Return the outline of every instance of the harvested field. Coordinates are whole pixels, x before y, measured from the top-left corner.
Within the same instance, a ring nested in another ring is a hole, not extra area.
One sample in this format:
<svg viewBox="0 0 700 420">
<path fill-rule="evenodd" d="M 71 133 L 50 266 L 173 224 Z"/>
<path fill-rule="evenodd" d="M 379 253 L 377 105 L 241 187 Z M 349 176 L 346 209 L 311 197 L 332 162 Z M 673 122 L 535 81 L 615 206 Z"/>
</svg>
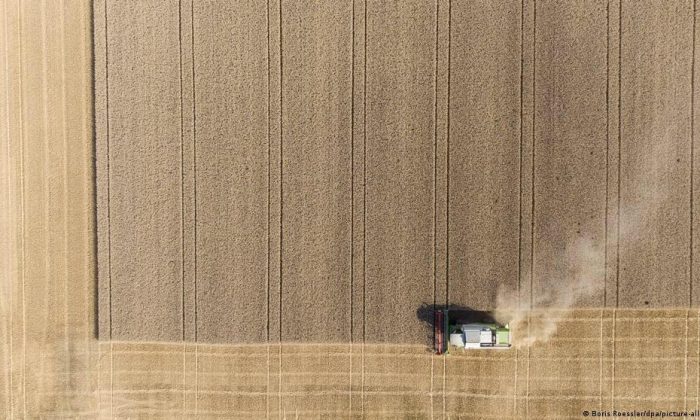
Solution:
<svg viewBox="0 0 700 420">
<path fill-rule="evenodd" d="M 236 9 L 221 1 L 140 2 L 84 1 L 1 0 L 0 5 L 0 93 L 0 136 L 0 418 L 581 418 L 584 410 L 700 410 L 700 319 L 697 277 L 695 131 L 695 6 L 693 2 L 570 1 L 480 2 L 337 2 L 337 8 L 314 2 L 242 2 Z M 416 312 L 424 305 L 447 304 L 482 309 L 519 308 L 514 349 L 433 356 L 427 345 L 430 333 Z"/>
<path fill-rule="evenodd" d="M 455 352 L 445 357 L 431 355 L 423 346 L 302 344 L 220 345 L 182 343 L 104 342 L 82 338 L 75 322 L 69 326 L 69 337 L 53 333 L 54 337 L 32 342 L 26 358 L 37 358 L 42 363 L 22 365 L 22 344 L 12 345 L 13 361 L 3 378 L 5 392 L 0 412 L 7 417 L 162 418 L 183 417 L 222 418 L 362 418 L 580 418 L 583 410 L 692 410 L 698 407 L 699 324 L 700 314 L 697 310 L 578 310 L 560 315 L 560 332 L 545 343 L 518 350 Z"/>
</svg>

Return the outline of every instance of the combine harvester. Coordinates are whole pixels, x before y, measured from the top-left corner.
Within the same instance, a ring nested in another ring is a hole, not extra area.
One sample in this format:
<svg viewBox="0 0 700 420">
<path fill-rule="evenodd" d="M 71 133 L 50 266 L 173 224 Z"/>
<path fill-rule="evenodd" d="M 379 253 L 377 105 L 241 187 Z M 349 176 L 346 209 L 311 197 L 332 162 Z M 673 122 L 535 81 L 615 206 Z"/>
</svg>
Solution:
<svg viewBox="0 0 700 420">
<path fill-rule="evenodd" d="M 450 347 L 465 349 L 507 349 L 511 347 L 511 332 L 508 324 L 500 325 L 489 316 L 484 317 L 484 313 L 469 311 L 439 309 L 434 312 L 435 338 L 435 351 L 438 355 L 449 353 Z"/>
</svg>

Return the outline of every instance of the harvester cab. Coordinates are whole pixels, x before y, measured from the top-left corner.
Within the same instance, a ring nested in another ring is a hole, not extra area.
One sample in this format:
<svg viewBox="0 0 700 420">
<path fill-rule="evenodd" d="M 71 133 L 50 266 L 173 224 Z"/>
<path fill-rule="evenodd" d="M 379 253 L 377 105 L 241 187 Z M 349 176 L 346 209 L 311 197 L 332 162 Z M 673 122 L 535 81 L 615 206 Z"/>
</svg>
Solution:
<svg viewBox="0 0 700 420">
<path fill-rule="evenodd" d="M 508 324 L 502 325 L 491 318 L 474 318 L 475 312 L 453 311 L 446 309 L 435 310 L 434 318 L 435 332 L 435 353 L 440 354 L 449 353 L 450 348 L 473 349 L 506 349 L 511 347 L 511 332 Z"/>
</svg>

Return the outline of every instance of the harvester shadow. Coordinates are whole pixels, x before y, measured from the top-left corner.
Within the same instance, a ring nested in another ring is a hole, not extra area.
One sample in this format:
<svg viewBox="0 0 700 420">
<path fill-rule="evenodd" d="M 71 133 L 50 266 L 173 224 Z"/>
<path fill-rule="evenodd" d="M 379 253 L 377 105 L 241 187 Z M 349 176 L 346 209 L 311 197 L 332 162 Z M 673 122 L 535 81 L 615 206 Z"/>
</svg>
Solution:
<svg viewBox="0 0 700 420">
<path fill-rule="evenodd" d="M 425 345 L 432 350 L 435 345 L 435 339 L 436 321 L 435 314 L 437 311 L 449 309 L 449 318 L 456 323 L 488 323 L 486 324 L 497 323 L 492 311 L 477 310 L 463 305 L 439 305 L 424 303 L 416 310 L 416 315 L 419 321 L 424 325 L 426 332 Z"/>
</svg>

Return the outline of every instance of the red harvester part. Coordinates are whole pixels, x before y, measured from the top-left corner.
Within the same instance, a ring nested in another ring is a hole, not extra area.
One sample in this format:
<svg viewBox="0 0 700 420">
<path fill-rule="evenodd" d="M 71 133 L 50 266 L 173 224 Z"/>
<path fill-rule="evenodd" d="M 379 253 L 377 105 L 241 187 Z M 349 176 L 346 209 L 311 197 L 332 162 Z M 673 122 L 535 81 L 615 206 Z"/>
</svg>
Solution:
<svg viewBox="0 0 700 420">
<path fill-rule="evenodd" d="M 434 312 L 434 326 L 435 348 L 436 354 L 441 355 L 444 351 L 444 328 L 443 324 L 444 320 L 444 315 L 442 310 L 438 310 Z"/>
</svg>

